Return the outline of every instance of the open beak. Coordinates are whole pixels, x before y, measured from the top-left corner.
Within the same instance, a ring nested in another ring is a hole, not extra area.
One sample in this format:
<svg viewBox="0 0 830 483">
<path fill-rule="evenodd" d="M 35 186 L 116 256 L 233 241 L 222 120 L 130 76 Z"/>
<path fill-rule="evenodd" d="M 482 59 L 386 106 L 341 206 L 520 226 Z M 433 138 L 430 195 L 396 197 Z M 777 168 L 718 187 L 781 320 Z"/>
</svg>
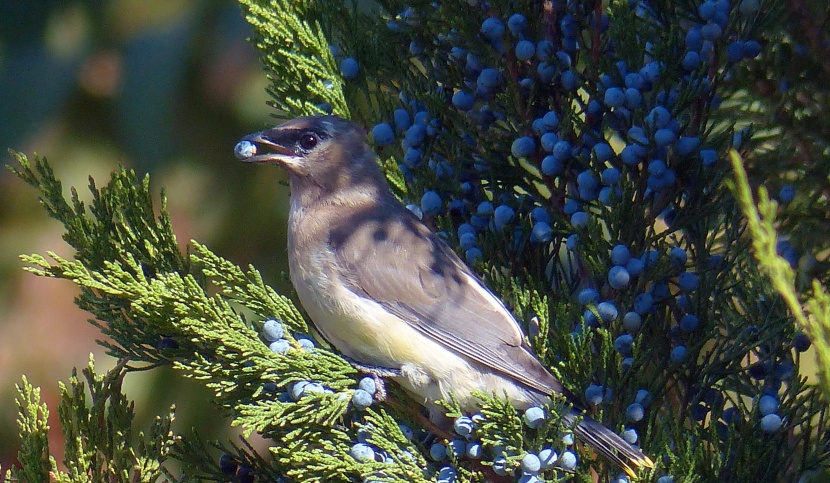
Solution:
<svg viewBox="0 0 830 483">
<path fill-rule="evenodd" d="M 246 136 L 235 145 L 234 149 L 234 153 L 237 159 L 243 162 L 260 163 L 276 162 L 281 164 L 290 165 L 296 164 L 296 154 L 291 150 L 264 137 L 262 132 L 258 132 Z"/>
</svg>

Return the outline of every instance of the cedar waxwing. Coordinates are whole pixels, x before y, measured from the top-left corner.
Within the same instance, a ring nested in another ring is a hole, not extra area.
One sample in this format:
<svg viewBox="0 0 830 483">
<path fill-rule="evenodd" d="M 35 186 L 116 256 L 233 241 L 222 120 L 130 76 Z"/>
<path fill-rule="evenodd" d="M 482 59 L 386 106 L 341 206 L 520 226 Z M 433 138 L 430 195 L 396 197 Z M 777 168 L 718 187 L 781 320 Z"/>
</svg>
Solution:
<svg viewBox="0 0 830 483">
<path fill-rule="evenodd" d="M 336 116 L 296 118 L 269 130 L 245 136 L 234 150 L 240 161 L 277 164 L 288 171 L 291 195 L 288 234 L 288 256 L 291 280 L 302 304 L 321 335 L 347 357 L 363 365 L 393 369 L 395 381 L 429 409 L 432 420 L 443 418 L 442 408 L 434 403 L 453 395 L 464 411 L 476 411 L 477 401 L 472 392 L 505 395 L 518 410 L 547 403 L 549 394 L 563 394 L 575 409 L 563 418 L 570 425 L 585 409 L 579 399 L 559 382 L 535 357 L 513 315 L 452 250 L 393 195 L 360 126 Z M 577 437 L 634 475 L 633 467 L 653 467 L 651 459 L 608 428 L 585 415 L 573 429 Z"/>
</svg>

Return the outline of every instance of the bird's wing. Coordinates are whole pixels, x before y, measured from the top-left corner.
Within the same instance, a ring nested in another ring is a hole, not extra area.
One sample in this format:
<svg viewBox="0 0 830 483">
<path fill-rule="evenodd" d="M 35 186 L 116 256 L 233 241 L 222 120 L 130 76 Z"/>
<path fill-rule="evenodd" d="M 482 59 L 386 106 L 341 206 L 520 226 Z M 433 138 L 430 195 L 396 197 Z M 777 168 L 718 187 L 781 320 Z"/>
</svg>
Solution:
<svg viewBox="0 0 830 483">
<path fill-rule="evenodd" d="M 461 354 L 536 390 L 549 394 L 555 392 L 562 393 L 578 405 L 578 399 L 542 366 L 526 344 L 517 322 L 499 299 L 491 293 L 447 245 L 404 207 L 395 201 L 353 211 L 353 215 L 339 220 L 331 228 L 329 242 L 342 269 L 342 276 L 353 292 L 374 300 L 427 336 L 451 348 Z"/>
</svg>

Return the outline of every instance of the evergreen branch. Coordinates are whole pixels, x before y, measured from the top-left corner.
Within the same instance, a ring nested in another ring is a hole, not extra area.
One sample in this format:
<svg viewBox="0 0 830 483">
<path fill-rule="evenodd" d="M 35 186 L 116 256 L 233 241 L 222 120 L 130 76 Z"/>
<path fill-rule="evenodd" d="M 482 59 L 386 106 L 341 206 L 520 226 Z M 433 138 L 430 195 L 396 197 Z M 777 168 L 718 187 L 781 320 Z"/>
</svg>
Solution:
<svg viewBox="0 0 830 483">
<path fill-rule="evenodd" d="M 308 333 L 308 327 L 301 313 L 288 298 L 278 294 L 269 286 L 264 283 L 261 274 L 252 266 L 248 266 L 248 271 L 244 272 L 234 264 L 214 254 L 204 246 L 195 241 L 190 241 L 196 252 L 192 257 L 193 262 L 202 266 L 203 273 L 218 287 L 226 298 L 233 300 L 237 300 L 262 318 L 277 316 L 294 331 Z"/>
<path fill-rule="evenodd" d="M 40 404 L 40 389 L 32 387 L 24 377 L 22 386 L 18 386 L 19 427 L 23 442 L 19 456 L 21 468 L 10 473 L 23 482 L 52 481 L 63 483 L 97 481 L 115 481 L 154 482 L 167 473 L 162 466 L 173 446 L 179 439 L 170 429 L 174 418 L 174 407 L 165 417 L 157 417 L 147 435 L 143 431 L 133 438 L 133 405 L 121 392 L 122 381 L 127 373 L 126 360 L 121 361 L 107 373 L 100 375 L 95 372 L 94 363 L 91 355 L 88 365 L 83 371 L 83 381 L 74 370 L 68 385 L 60 384 L 61 393 L 58 413 L 65 443 L 63 463 L 67 471 L 59 471 L 55 460 L 49 453 L 47 438 L 49 412 L 45 404 Z M 91 404 L 87 400 L 87 392 L 91 398 Z"/>
<path fill-rule="evenodd" d="M 813 282 L 813 291 L 805 305 L 810 315 L 806 314 L 795 288 L 795 273 L 788 261 L 778 254 L 777 247 L 778 235 L 774 225 L 778 204 L 770 199 L 766 189 L 762 186 L 758 188 L 758 203 L 754 202 L 750 186 L 741 156 L 734 149 L 730 154 L 730 160 L 735 178 L 728 183 L 746 217 L 756 260 L 775 290 L 783 299 L 791 314 L 802 328 L 810 335 L 816 350 L 820 380 L 825 393 L 826 400 L 830 400 L 830 341 L 830 296 L 818 281 Z"/>
<path fill-rule="evenodd" d="M 283 0 L 241 0 L 241 4 L 246 8 L 246 18 L 255 30 L 254 43 L 262 54 L 262 62 L 269 73 L 268 77 L 272 81 L 269 91 L 276 108 L 292 116 L 320 114 L 322 111 L 320 103 L 329 104 L 331 112 L 349 118 L 349 111 L 343 93 L 343 83 L 334 58 L 329 48 L 329 43 L 318 22 L 308 20 L 303 3 Z"/>
<path fill-rule="evenodd" d="M 45 403 L 41 403 L 40 394 L 40 388 L 32 387 L 24 376 L 21 385 L 17 386 L 18 396 L 17 400 L 18 412 L 18 429 L 22 440 L 18 458 L 22 467 L 15 475 L 24 481 L 49 481 L 50 473 L 55 464 L 49 453 L 48 438 L 49 427 L 48 423 L 49 411 Z M 7 476 L 6 480 L 11 482 L 11 478 Z"/>
</svg>

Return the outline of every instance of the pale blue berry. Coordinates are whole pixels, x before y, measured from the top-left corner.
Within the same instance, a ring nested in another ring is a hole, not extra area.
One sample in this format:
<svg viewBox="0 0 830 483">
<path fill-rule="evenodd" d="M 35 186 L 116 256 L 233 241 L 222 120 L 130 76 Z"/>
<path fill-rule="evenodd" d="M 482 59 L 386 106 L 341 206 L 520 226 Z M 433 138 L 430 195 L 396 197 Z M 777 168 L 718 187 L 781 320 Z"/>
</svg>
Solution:
<svg viewBox="0 0 830 483">
<path fill-rule="evenodd" d="M 529 60 L 534 57 L 536 48 L 534 43 L 530 41 L 526 40 L 522 40 L 517 43 L 515 49 L 515 53 L 516 57 L 520 60 Z"/>
<path fill-rule="evenodd" d="M 528 427 L 533 428 L 537 428 L 541 426 L 545 420 L 545 416 L 544 412 L 541 408 L 534 406 L 527 408 L 524 414 L 524 420 Z"/>
<path fill-rule="evenodd" d="M 686 156 L 691 154 L 699 147 L 700 141 L 698 137 L 681 136 L 678 140 L 676 144 L 676 148 L 678 152 L 681 156 Z"/>
<path fill-rule="evenodd" d="M 585 393 L 585 399 L 588 404 L 592 406 L 597 406 L 603 402 L 603 388 L 601 385 L 597 385 L 591 384 L 586 388 Z"/>
<path fill-rule="evenodd" d="M 493 466 L 492 466 L 494 473 L 500 476 L 506 476 L 512 473 L 512 470 L 509 468 L 507 460 L 504 456 L 498 456 L 493 459 Z"/>
<path fill-rule="evenodd" d="M 589 221 L 589 216 L 587 212 L 581 211 L 576 211 L 571 217 L 571 223 L 574 228 L 581 228 L 587 226 Z"/>
<path fill-rule="evenodd" d="M 536 52 L 537 59 L 541 61 L 545 61 L 549 59 L 555 50 L 554 44 L 548 40 L 542 40 L 537 43 Z"/>
<path fill-rule="evenodd" d="M 414 214 L 419 220 L 423 220 L 423 212 L 421 209 L 421 207 L 415 204 L 408 204 L 407 203 L 406 208 Z"/>
<path fill-rule="evenodd" d="M 542 161 L 541 166 L 542 173 L 548 176 L 556 176 L 560 174 L 564 171 L 564 164 L 563 160 L 559 159 L 552 155 L 549 155 L 544 157 Z"/>
<path fill-rule="evenodd" d="M 622 266 L 616 265 L 610 269 L 608 275 L 608 279 L 609 285 L 613 288 L 617 290 L 623 289 L 629 285 L 630 281 L 630 274 L 626 268 Z"/>
<path fill-rule="evenodd" d="M 471 441 L 466 444 L 465 449 L 465 453 L 468 458 L 475 460 L 481 459 L 483 456 L 483 447 L 481 443 L 477 441 Z"/>
<path fill-rule="evenodd" d="M 373 404 L 374 400 L 372 394 L 365 390 L 361 389 L 356 389 L 352 396 L 352 402 L 356 408 L 362 410 L 367 408 Z"/>
<path fill-rule="evenodd" d="M 432 460 L 437 461 L 441 461 L 447 458 L 447 450 L 446 446 L 440 443 L 433 443 L 430 447 L 429 453 Z"/>
<path fill-rule="evenodd" d="M 518 138 L 512 143 L 511 150 L 512 154 L 516 157 L 527 157 L 535 151 L 536 147 L 535 142 L 532 137 L 524 136 Z"/>
<path fill-rule="evenodd" d="M 453 427 L 454 431 L 459 435 L 465 438 L 469 438 L 473 434 L 474 430 L 474 425 L 473 420 L 469 417 L 465 416 L 457 417 L 454 422 Z"/>
<path fill-rule="evenodd" d="M 637 313 L 633 311 L 629 311 L 624 315 L 622 323 L 625 329 L 630 332 L 635 332 L 639 330 L 642 324 L 642 320 L 641 316 Z"/>
<path fill-rule="evenodd" d="M 508 20 L 508 29 L 515 35 L 521 34 L 525 29 L 527 25 L 527 21 L 524 15 L 517 13 L 510 16 Z"/>
<path fill-rule="evenodd" d="M 760 423 L 762 431 L 766 433 L 773 433 L 778 431 L 781 427 L 783 423 L 782 419 L 779 415 L 775 413 L 771 413 L 766 415 L 762 417 Z"/>
<path fill-rule="evenodd" d="M 668 146 L 676 141 L 676 136 L 673 130 L 666 128 L 662 128 L 664 129 L 659 129 L 655 132 L 654 137 L 655 143 L 659 146 Z"/>
<path fill-rule="evenodd" d="M 558 458 L 558 455 L 554 449 L 548 447 L 543 449 L 539 452 L 538 456 L 540 460 L 542 470 L 549 468 L 555 464 Z"/>
<path fill-rule="evenodd" d="M 539 457 L 535 454 L 531 453 L 526 453 L 523 457 L 521 461 L 521 470 L 527 474 L 533 475 L 538 474 L 541 469 L 541 461 Z"/>
<path fill-rule="evenodd" d="M 636 444 L 638 437 L 637 431 L 633 428 L 627 428 L 623 433 L 623 439 L 630 444 Z"/>
<path fill-rule="evenodd" d="M 549 131 L 556 130 L 559 126 L 560 121 L 559 114 L 555 111 L 551 110 L 546 113 L 543 117 L 543 124 L 545 129 Z"/>
<path fill-rule="evenodd" d="M 591 304 L 597 302 L 599 298 L 599 292 L 594 288 L 585 288 L 580 291 L 577 296 L 577 299 L 580 304 L 585 305 Z"/>
<path fill-rule="evenodd" d="M 452 98 L 452 102 L 453 106 L 462 111 L 468 111 L 472 109 L 474 105 L 475 101 L 475 96 L 471 93 L 464 90 L 458 90 L 453 94 Z"/>
<path fill-rule="evenodd" d="M 359 64 L 354 58 L 348 57 L 341 61 L 340 66 L 340 70 L 343 75 L 346 79 L 351 80 L 357 78 L 359 71 Z"/>
<path fill-rule="evenodd" d="M 448 466 L 440 469 L 437 476 L 436 483 L 453 483 L 457 481 L 458 476 L 457 471 L 453 468 Z"/>
<path fill-rule="evenodd" d="M 375 394 L 377 390 L 377 385 L 375 379 L 372 377 L 365 377 L 361 379 L 358 385 L 359 388 L 367 392 L 371 395 Z"/>
<path fill-rule="evenodd" d="M 493 17 L 489 17 L 483 21 L 481 27 L 481 31 L 484 36 L 491 40 L 495 40 L 499 39 L 503 36 L 505 31 L 505 27 L 501 20 Z"/>
<path fill-rule="evenodd" d="M 257 146 L 249 141 L 240 141 L 235 145 L 234 149 L 234 153 L 237 159 L 246 159 L 251 157 L 257 154 Z"/>
<path fill-rule="evenodd" d="M 567 249 L 572 251 L 576 249 L 579 244 L 580 240 L 579 235 L 575 233 L 570 235 L 569 235 L 566 240 L 566 247 Z"/>
<path fill-rule="evenodd" d="M 546 209 L 542 207 L 536 206 L 531 212 L 531 217 L 532 221 L 537 222 L 541 222 L 550 223 L 551 219 L 550 213 Z"/>
<path fill-rule="evenodd" d="M 398 108 L 393 112 L 393 117 L 395 128 L 398 132 L 403 132 L 407 130 L 411 125 L 411 121 L 409 113 L 406 109 Z"/>
<path fill-rule="evenodd" d="M 636 297 L 634 301 L 633 307 L 635 312 L 640 315 L 644 315 L 650 311 L 654 303 L 654 299 L 651 294 L 647 292 L 643 292 Z"/>
<path fill-rule="evenodd" d="M 612 87 L 607 89 L 604 96 L 604 103 L 609 107 L 619 107 L 624 104 L 626 99 L 624 91 L 620 88 L 616 87 Z"/>
<path fill-rule="evenodd" d="M 484 256 L 482 252 L 478 247 L 474 247 L 469 249 L 465 252 L 465 259 L 469 265 L 473 265 Z"/>
<path fill-rule="evenodd" d="M 699 285 L 699 277 L 695 273 L 689 272 L 682 272 L 678 277 L 678 285 L 681 290 L 688 293 L 693 291 L 697 289 Z"/>
<path fill-rule="evenodd" d="M 616 338 L 614 342 L 614 347 L 616 351 L 622 355 L 627 357 L 631 356 L 633 348 L 633 343 L 634 341 L 632 336 L 628 334 L 623 334 Z"/>
<path fill-rule="evenodd" d="M 698 317 L 693 314 L 686 314 L 681 317 L 679 322 L 680 328 L 687 332 L 691 332 L 697 329 L 699 322 Z"/>
<path fill-rule="evenodd" d="M 558 461 L 558 465 L 564 469 L 568 471 L 572 471 L 576 468 L 577 464 L 577 458 L 576 454 L 571 451 L 564 451 Z"/>
<path fill-rule="evenodd" d="M 684 361 L 687 355 L 687 350 L 685 346 L 680 345 L 673 348 L 671 352 L 670 359 L 671 357 L 672 362 L 678 363 Z"/>
<path fill-rule="evenodd" d="M 500 85 L 503 83 L 503 77 L 499 70 L 492 68 L 483 68 L 476 81 L 477 88 L 482 92 L 487 93 L 491 92 Z"/>
<path fill-rule="evenodd" d="M 675 247 L 670 250 L 669 255 L 670 261 L 673 266 L 678 267 L 684 267 L 687 262 L 687 254 L 685 250 L 679 247 Z"/>
<path fill-rule="evenodd" d="M 645 411 L 643 407 L 640 403 L 635 402 L 628 406 L 626 413 L 626 417 L 629 421 L 634 422 L 638 422 L 643 420 L 645 416 Z"/>
<path fill-rule="evenodd" d="M 710 166 L 714 164 L 718 160 L 718 156 L 716 151 L 712 149 L 704 149 L 699 152 L 699 156 L 701 160 L 701 163 L 705 166 Z"/>
<path fill-rule="evenodd" d="M 512 220 L 515 214 L 515 210 L 507 205 L 500 205 L 494 210 L 493 219 L 493 224 L 497 232 L 498 231 L 502 231 L 507 224 Z"/>
<path fill-rule="evenodd" d="M 590 190 L 594 189 L 598 187 L 598 181 L 592 170 L 586 170 L 579 173 L 577 177 L 577 183 L 581 189 L 582 188 Z"/>
<path fill-rule="evenodd" d="M 474 247 L 476 243 L 477 238 L 475 233 L 465 233 L 461 235 L 459 240 L 459 244 L 462 249 L 466 251 L 467 250 Z"/>
<path fill-rule="evenodd" d="M 303 335 L 299 335 L 296 339 L 301 349 L 307 351 L 311 351 L 315 348 L 315 344 L 313 340 L 308 336 Z"/>
<path fill-rule="evenodd" d="M 530 238 L 531 243 L 536 244 L 546 243 L 551 241 L 553 234 L 552 229 L 549 224 L 543 221 L 539 221 L 533 225 Z"/>
<path fill-rule="evenodd" d="M 619 182 L 621 178 L 620 170 L 615 167 L 608 167 L 602 171 L 601 175 L 601 179 L 604 185 L 613 185 Z"/>
<path fill-rule="evenodd" d="M 371 131 L 371 135 L 373 140 L 376 145 L 381 146 L 391 145 L 395 138 L 394 132 L 391 126 L 387 123 L 379 123 L 374 126 Z"/>
<path fill-rule="evenodd" d="M 361 462 L 369 462 L 375 460 L 375 453 L 372 447 L 366 444 L 362 443 L 356 443 L 350 450 L 350 454 L 356 461 Z"/>
<path fill-rule="evenodd" d="M 310 381 L 298 381 L 291 385 L 289 393 L 292 399 L 295 401 L 299 400 L 304 394 L 305 388 L 310 384 Z"/>
<path fill-rule="evenodd" d="M 555 132 L 545 132 L 541 135 L 540 142 L 541 146 L 544 151 L 549 153 L 553 151 L 554 146 L 561 140 Z"/>
<path fill-rule="evenodd" d="M 402 434 L 406 439 L 410 441 L 414 439 L 414 431 L 408 426 L 404 424 L 399 423 L 398 425 L 400 430 Z"/>
<path fill-rule="evenodd" d="M 671 120 L 671 114 L 669 110 L 659 104 L 651 110 L 645 119 L 646 123 L 655 130 L 665 128 Z"/>
<path fill-rule="evenodd" d="M 603 322 L 609 323 L 617 319 L 619 313 L 617 308 L 613 302 L 609 301 L 605 301 L 597 304 L 597 311 Z"/>
<path fill-rule="evenodd" d="M 455 438 L 449 441 L 448 449 L 448 453 L 451 453 L 456 459 L 464 456 L 466 449 L 466 443 L 464 440 Z"/>
<path fill-rule="evenodd" d="M 284 339 L 280 339 L 273 342 L 269 345 L 269 349 L 273 352 L 277 354 L 284 354 L 288 352 L 290 348 L 290 343 Z"/>
<path fill-rule="evenodd" d="M 778 410 L 778 406 L 779 404 L 778 399 L 774 396 L 768 394 L 761 397 L 758 404 L 759 411 L 763 417 L 764 416 L 774 413 Z"/>
<path fill-rule="evenodd" d="M 489 201 L 483 201 L 477 207 L 476 212 L 479 216 L 483 216 L 490 217 L 493 213 L 495 208 L 493 204 Z"/>
<path fill-rule="evenodd" d="M 634 277 L 638 276 L 644 270 L 645 263 L 642 259 L 638 258 L 632 258 L 625 264 L 626 268 L 631 276 Z"/>
<path fill-rule="evenodd" d="M 410 148 L 406 150 L 404 157 L 404 163 L 407 167 L 412 168 L 417 168 L 422 164 L 421 151 L 415 148 Z"/>
<path fill-rule="evenodd" d="M 284 334 L 284 328 L 282 324 L 278 320 L 270 319 L 265 321 L 263 325 L 263 335 L 267 341 L 273 342 L 283 338 Z"/>
<path fill-rule="evenodd" d="M 577 86 L 578 80 L 576 75 L 573 71 L 569 69 L 562 72 L 560 80 L 561 80 L 562 85 L 566 90 L 570 91 L 574 90 Z"/>
<path fill-rule="evenodd" d="M 790 202 L 794 199 L 796 192 L 795 188 L 791 185 L 786 185 L 781 188 L 779 194 L 779 198 L 781 202 L 786 204 Z"/>
<path fill-rule="evenodd" d="M 688 51 L 684 56 L 681 62 L 683 69 L 689 72 L 694 71 L 701 67 L 702 63 L 702 59 L 700 55 L 697 51 Z"/>
<path fill-rule="evenodd" d="M 621 244 L 619 244 L 614 246 L 611 250 L 610 254 L 612 263 L 616 265 L 625 265 L 630 258 L 630 253 L 629 248 Z"/>
<path fill-rule="evenodd" d="M 421 200 L 421 209 L 425 215 L 434 215 L 438 214 L 441 210 L 443 203 L 440 196 L 434 191 L 431 190 L 424 193 Z"/>
</svg>

